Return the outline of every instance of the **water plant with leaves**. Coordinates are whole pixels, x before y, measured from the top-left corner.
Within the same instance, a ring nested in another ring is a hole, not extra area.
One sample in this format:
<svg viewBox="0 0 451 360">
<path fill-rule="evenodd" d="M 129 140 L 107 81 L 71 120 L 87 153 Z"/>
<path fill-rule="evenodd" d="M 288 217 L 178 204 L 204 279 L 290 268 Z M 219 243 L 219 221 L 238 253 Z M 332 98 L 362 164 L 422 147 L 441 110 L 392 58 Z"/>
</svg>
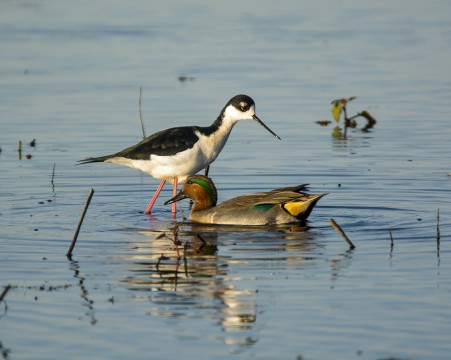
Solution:
<svg viewBox="0 0 451 360">
<path fill-rule="evenodd" d="M 358 97 L 356 96 L 352 96 L 348 98 L 335 99 L 331 102 L 332 106 L 331 111 L 333 117 L 337 124 L 332 135 L 335 137 L 342 138 L 346 139 L 347 135 L 347 127 L 355 128 L 357 127 L 357 123 L 356 119 L 359 117 L 363 117 L 367 121 L 365 125 L 362 129 L 363 132 L 367 132 L 376 124 L 376 120 L 369 112 L 365 110 L 360 112 L 353 116 L 348 117 L 347 109 L 347 105 L 352 101 Z M 344 131 L 343 129 L 343 133 L 338 125 L 342 117 L 343 114 Z"/>
</svg>

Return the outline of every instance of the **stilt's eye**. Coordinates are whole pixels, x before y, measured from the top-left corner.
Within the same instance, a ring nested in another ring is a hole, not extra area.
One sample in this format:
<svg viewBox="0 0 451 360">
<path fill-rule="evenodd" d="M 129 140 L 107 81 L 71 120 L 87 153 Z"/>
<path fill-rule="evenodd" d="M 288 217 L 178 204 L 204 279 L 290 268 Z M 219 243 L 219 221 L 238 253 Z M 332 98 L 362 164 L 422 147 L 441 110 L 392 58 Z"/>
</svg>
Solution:
<svg viewBox="0 0 451 360">
<path fill-rule="evenodd" d="M 248 104 L 246 102 L 242 101 L 243 102 L 239 102 L 241 103 L 239 104 L 242 111 L 245 111 L 248 106 Z"/>
</svg>

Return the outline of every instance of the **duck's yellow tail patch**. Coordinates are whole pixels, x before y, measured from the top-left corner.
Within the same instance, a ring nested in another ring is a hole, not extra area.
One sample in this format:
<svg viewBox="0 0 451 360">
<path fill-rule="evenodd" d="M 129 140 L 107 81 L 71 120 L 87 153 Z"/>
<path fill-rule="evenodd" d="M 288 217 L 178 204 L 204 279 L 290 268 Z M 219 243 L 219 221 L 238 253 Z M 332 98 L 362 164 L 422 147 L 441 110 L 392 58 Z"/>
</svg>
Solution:
<svg viewBox="0 0 451 360">
<path fill-rule="evenodd" d="M 328 194 L 326 193 L 322 194 L 304 194 L 297 199 L 293 200 L 294 201 L 287 202 L 282 205 L 285 211 L 286 211 L 293 216 L 299 219 L 306 219 L 319 199 Z"/>
<path fill-rule="evenodd" d="M 306 202 L 300 201 L 296 201 L 298 202 L 293 202 L 285 203 L 283 206 L 288 213 L 295 217 L 296 217 L 305 210 L 306 206 Z"/>
</svg>

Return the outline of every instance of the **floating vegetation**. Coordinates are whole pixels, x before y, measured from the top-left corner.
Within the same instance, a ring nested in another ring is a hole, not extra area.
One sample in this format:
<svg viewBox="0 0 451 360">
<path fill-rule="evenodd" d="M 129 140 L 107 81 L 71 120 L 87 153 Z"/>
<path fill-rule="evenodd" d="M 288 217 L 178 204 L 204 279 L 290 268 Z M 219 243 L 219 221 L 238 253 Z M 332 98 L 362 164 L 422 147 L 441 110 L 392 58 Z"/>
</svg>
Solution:
<svg viewBox="0 0 451 360">
<path fill-rule="evenodd" d="M 193 77 L 182 75 L 180 76 L 178 76 L 177 79 L 179 82 L 183 83 L 187 81 L 193 81 L 196 79 Z"/>
<path fill-rule="evenodd" d="M 369 112 L 365 110 L 357 113 L 357 114 L 348 118 L 347 105 L 358 97 L 353 96 L 348 98 L 342 98 L 331 101 L 332 106 L 331 111 L 333 118 L 337 124 L 333 130 L 332 137 L 338 139 L 347 139 L 347 128 L 357 128 L 358 124 L 356 119 L 360 117 L 365 119 L 366 123 L 361 129 L 362 132 L 368 132 L 372 128 L 373 128 L 377 121 Z M 332 122 L 328 120 L 320 120 L 315 122 L 321 126 L 328 126 Z M 342 129 L 339 124 L 342 119 L 343 125 Z"/>
<path fill-rule="evenodd" d="M 21 160 L 22 160 L 22 142 L 20 139 L 18 142 L 17 152 L 18 150 L 18 159 Z M 31 147 L 36 147 L 36 139 L 34 138 L 27 144 Z M 25 156 L 25 158 L 29 160 L 30 159 L 33 157 L 30 153 L 27 153 Z M 0 151 L 1 153 L 1 148 Z"/>
<path fill-rule="evenodd" d="M 321 126 L 327 126 L 331 124 L 331 121 L 329 120 L 320 120 L 315 123 L 319 124 Z"/>
</svg>

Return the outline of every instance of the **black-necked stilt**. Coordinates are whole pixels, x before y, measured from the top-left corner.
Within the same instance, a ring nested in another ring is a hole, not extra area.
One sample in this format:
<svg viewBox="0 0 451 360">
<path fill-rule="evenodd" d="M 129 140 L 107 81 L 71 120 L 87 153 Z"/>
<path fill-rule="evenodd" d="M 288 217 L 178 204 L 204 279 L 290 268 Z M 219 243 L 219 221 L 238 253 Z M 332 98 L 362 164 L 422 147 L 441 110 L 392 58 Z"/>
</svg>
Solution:
<svg viewBox="0 0 451 360">
<path fill-rule="evenodd" d="M 211 126 L 204 127 L 194 126 L 176 127 L 158 132 L 144 139 L 139 143 L 114 154 L 100 157 L 92 157 L 79 161 L 80 164 L 96 162 L 108 162 L 131 167 L 147 173 L 156 178 L 161 179 L 160 184 L 148 205 L 144 213 L 149 214 L 166 181 L 174 181 L 173 196 L 177 195 L 177 183 L 207 167 L 214 161 L 223 148 L 234 125 L 241 120 L 255 120 L 272 134 L 279 139 L 281 138 L 267 127 L 255 114 L 255 103 L 252 98 L 246 95 L 236 95 L 225 105 L 218 117 Z M 177 211 L 173 202 L 172 212 Z"/>
</svg>

